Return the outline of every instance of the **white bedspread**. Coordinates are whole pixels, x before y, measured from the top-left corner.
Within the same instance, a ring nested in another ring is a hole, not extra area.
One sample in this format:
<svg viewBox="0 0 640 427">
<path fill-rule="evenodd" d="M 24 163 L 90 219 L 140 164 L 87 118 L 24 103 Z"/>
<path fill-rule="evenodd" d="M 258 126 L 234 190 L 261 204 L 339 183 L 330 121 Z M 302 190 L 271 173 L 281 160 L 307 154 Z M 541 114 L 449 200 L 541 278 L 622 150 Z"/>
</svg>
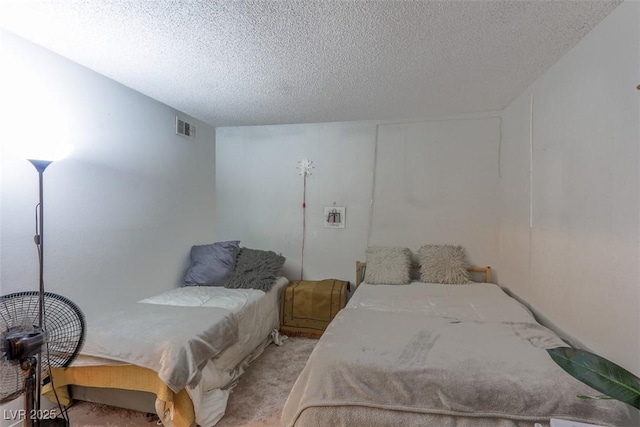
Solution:
<svg viewBox="0 0 640 427">
<path fill-rule="evenodd" d="M 453 285 L 426 283 L 415 281 L 407 285 L 394 286 L 386 285 L 374 285 L 362 283 L 347 304 L 348 308 L 360 308 L 394 312 L 419 313 L 426 316 L 463 321 L 496 321 L 529 322 L 535 319 L 528 309 L 510 297 L 495 284 L 483 283 L 475 283 L 471 285 Z"/>
<path fill-rule="evenodd" d="M 140 300 L 139 303 L 192 307 L 214 307 L 223 308 L 235 314 L 239 313 L 244 307 L 261 298 L 266 293 L 256 289 L 230 289 L 222 287 L 206 286 L 191 286 L 187 287 L 176 288 L 151 297 Z"/>
<path fill-rule="evenodd" d="M 620 402 L 609 400 L 583 401 L 575 396 L 599 394 L 561 370 L 547 354 L 546 349 L 566 345 L 554 333 L 538 324 L 526 308 L 492 284 L 442 285 L 415 282 L 409 285 L 360 285 L 345 308 L 336 316 L 319 341 L 290 393 L 282 413 L 282 426 L 309 427 L 336 425 L 379 427 L 392 425 L 439 426 L 532 426 L 536 422 L 548 425 L 550 417 L 617 427 L 636 425 L 629 407 Z"/>
<path fill-rule="evenodd" d="M 249 363 L 258 356 L 269 342 L 271 333 L 279 327 L 279 304 L 281 291 L 289 283 L 285 277 L 279 277 L 270 291 L 266 293 L 255 289 L 229 289 L 221 287 L 204 287 L 195 286 L 172 289 L 161 294 L 140 300 L 138 304 L 154 308 L 176 306 L 185 310 L 199 308 L 203 310 L 220 309 L 228 311 L 237 324 L 237 340 L 215 357 L 209 358 L 202 369 L 200 379 L 187 385 L 186 389 L 193 403 L 198 425 L 211 426 L 218 422 L 224 414 L 228 397 L 234 385 Z M 119 361 L 107 355 L 93 357 L 86 354 L 86 345 L 82 355 L 74 362 L 74 366 L 115 365 L 130 363 L 125 361 Z M 161 415 L 166 426 L 171 426 L 171 420 Z"/>
<path fill-rule="evenodd" d="M 210 358 L 215 357 L 238 340 L 238 327 L 236 319 L 231 311 L 218 307 L 188 307 L 135 303 L 88 324 L 87 338 L 81 353 L 94 357 L 105 358 L 125 362 L 151 369 L 157 372 L 160 379 L 168 385 L 174 392 L 178 392 L 188 385 L 198 383 L 202 369 Z"/>
</svg>

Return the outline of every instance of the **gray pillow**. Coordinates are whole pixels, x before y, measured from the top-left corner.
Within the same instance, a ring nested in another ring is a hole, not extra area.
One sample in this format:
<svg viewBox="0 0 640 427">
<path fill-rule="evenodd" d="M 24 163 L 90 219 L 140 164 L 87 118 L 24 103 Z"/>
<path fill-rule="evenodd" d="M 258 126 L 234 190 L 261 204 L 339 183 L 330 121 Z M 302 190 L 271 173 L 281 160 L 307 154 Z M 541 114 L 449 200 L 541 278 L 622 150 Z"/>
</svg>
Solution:
<svg viewBox="0 0 640 427">
<path fill-rule="evenodd" d="M 242 247 L 238 256 L 235 269 L 227 281 L 224 286 L 228 288 L 252 288 L 261 290 L 266 292 L 270 290 L 278 276 L 286 258 L 273 252 Z"/>
<path fill-rule="evenodd" d="M 184 286 L 204 285 L 209 286 L 223 286 L 226 280 L 232 274 L 240 248 L 239 247 L 240 241 L 226 241 L 224 242 L 218 242 L 208 245 L 192 246 L 191 251 L 191 264 L 185 276 L 183 283 Z"/>
<path fill-rule="evenodd" d="M 421 264 L 420 273 L 420 278 L 422 282 L 430 283 L 453 284 L 462 284 L 469 283 L 470 279 L 467 265 L 465 252 L 463 246 L 445 245 L 424 245 L 418 251 L 419 260 Z"/>
<path fill-rule="evenodd" d="M 411 252 L 408 248 L 398 247 L 372 246 L 367 248 L 365 253 L 366 257 L 366 267 L 364 281 L 369 284 L 384 284 L 395 285 L 408 284 L 410 280 Z"/>
</svg>

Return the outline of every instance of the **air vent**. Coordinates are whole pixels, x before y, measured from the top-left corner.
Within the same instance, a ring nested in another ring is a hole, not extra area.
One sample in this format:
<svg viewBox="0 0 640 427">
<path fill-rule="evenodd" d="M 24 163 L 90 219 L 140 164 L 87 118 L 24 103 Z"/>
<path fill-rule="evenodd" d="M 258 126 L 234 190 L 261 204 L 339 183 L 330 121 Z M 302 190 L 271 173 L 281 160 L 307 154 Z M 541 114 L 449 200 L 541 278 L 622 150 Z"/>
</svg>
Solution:
<svg viewBox="0 0 640 427">
<path fill-rule="evenodd" d="M 194 139 L 196 138 L 196 127 L 192 124 L 183 120 L 176 116 L 176 134 L 185 136 Z"/>
</svg>

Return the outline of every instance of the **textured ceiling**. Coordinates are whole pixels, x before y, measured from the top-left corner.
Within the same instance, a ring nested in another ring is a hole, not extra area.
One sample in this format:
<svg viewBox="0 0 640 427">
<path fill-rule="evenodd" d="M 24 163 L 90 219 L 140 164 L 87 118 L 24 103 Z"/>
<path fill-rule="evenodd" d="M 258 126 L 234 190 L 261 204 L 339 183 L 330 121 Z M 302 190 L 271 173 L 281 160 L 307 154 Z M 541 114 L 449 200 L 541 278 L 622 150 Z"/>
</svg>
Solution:
<svg viewBox="0 0 640 427">
<path fill-rule="evenodd" d="M 215 126 L 397 119 L 497 110 L 502 109 L 616 7 L 620 1 L 284 1 L 0 0 L 0 26 L 149 96 Z"/>
</svg>

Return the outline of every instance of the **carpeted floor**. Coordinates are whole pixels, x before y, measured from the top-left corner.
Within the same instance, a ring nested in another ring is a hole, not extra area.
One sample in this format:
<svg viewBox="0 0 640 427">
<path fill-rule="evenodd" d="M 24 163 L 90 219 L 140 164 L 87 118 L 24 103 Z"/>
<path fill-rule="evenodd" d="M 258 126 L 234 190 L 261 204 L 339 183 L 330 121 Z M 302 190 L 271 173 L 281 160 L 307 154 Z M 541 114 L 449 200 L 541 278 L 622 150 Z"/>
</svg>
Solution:
<svg viewBox="0 0 640 427">
<path fill-rule="evenodd" d="M 282 346 L 270 345 L 264 352 L 247 370 L 240 380 L 230 397 L 225 415 L 215 427 L 278 427 L 280 423 L 280 414 L 293 383 L 304 366 L 317 340 L 307 338 L 296 337 L 285 340 Z M 156 425 L 156 421 L 147 417 L 144 413 L 85 402 L 80 402 L 73 405 L 68 411 L 72 427 L 148 427 Z"/>
</svg>

